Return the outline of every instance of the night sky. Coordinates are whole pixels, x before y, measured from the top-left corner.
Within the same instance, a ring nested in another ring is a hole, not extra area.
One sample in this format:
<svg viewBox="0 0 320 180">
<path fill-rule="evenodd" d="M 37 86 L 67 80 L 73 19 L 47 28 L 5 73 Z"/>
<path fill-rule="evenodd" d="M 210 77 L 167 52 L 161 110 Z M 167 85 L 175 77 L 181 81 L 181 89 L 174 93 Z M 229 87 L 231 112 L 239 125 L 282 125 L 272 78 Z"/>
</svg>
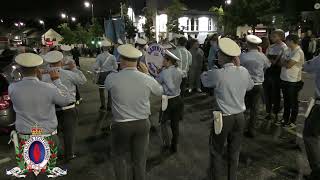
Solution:
<svg viewBox="0 0 320 180">
<path fill-rule="evenodd" d="M 4 19 L 6 21 L 1 25 L 9 26 L 13 26 L 13 23 L 19 21 L 26 22 L 28 26 L 32 26 L 36 25 L 39 26 L 39 19 L 43 19 L 49 27 L 61 23 L 60 13 L 63 12 L 67 13 L 70 17 L 73 16 L 77 17 L 78 22 L 85 23 L 90 21 L 91 13 L 90 9 L 84 7 L 84 0 L 1 0 L 0 13 L 0 19 Z M 94 0 L 94 15 L 99 18 L 102 23 L 104 18 L 110 17 L 110 9 L 112 14 L 120 14 L 120 1 L 127 1 L 134 8 L 136 13 L 139 14 L 145 5 L 145 0 Z M 283 13 L 289 7 L 291 8 L 296 7 L 295 12 L 307 10 L 313 10 L 313 5 L 317 0 L 281 0 Z M 207 10 L 213 6 L 218 6 L 225 1 L 223 0 L 180 0 L 186 4 L 189 9 Z M 163 6 L 163 4 L 170 4 L 171 0 L 159 0 Z"/>
<path fill-rule="evenodd" d="M 83 4 L 84 0 L 1 0 L 2 4 L 0 7 L 0 17 L 22 17 L 26 18 L 43 17 L 54 17 L 59 16 L 60 12 L 64 11 L 71 15 L 78 16 L 85 16 L 90 15 L 90 9 L 85 9 Z M 120 0 L 94 0 L 95 9 L 95 14 L 98 16 L 107 16 L 111 10 L 116 13 L 120 11 Z M 223 0 L 184 0 L 185 4 L 190 7 L 196 8 L 197 9 L 206 10 L 213 5 L 219 4 Z M 126 0 L 137 10 L 141 10 L 145 5 L 145 0 Z M 164 3 L 170 2 L 170 0 L 160 0 Z"/>
</svg>

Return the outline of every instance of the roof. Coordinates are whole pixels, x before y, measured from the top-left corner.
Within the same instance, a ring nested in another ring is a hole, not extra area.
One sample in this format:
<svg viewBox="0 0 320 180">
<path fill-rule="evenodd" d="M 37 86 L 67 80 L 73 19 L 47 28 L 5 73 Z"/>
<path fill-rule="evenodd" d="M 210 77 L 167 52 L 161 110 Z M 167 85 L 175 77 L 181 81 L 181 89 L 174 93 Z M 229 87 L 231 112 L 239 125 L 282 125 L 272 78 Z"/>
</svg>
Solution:
<svg viewBox="0 0 320 180">
<path fill-rule="evenodd" d="M 61 38 L 63 38 L 61 35 L 51 28 L 52 29 L 50 29 L 44 34 L 43 35 L 47 36 L 51 36 Z"/>
<path fill-rule="evenodd" d="M 202 11 L 194 9 L 191 9 L 183 11 L 183 14 L 186 15 L 192 15 L 196 16 L 207 15 L 213 16 L 214 14 L 214 13 L 207 11 Z"/>
</svg>

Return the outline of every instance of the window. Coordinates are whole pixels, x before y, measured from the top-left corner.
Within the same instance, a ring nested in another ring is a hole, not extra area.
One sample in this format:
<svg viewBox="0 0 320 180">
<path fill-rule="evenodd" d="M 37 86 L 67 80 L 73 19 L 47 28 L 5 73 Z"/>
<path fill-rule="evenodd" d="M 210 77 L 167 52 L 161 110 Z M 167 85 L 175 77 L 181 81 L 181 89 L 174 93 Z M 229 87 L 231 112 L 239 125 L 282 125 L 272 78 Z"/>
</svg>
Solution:
<svg viewBox="0 0 320 180">
<path fill-rule="evenodd" d="M 194 21 L 194 23 L 195 29 L 194 27 L 195 31 L 199 31 L 199 21 L 197 17 Z"/>
<path fill-rule="evenodd" d="M 190 30 L 190 26 L 191 22 L 189 18 L 187 21 L 187 23 L 186 30 L 189 31 Z"/>
<path fill-rule="evenodd" d="M 212 31 L 212 20 L 213 19 L 209 18 L 208 23 L 208 30 L 211 31 Z"/>
<path fill-rule="evenodd" d="M 194 31 L 195 27 L 195 22 L 194 18 L 191 18 L 191 31 Z"/>
</svg>

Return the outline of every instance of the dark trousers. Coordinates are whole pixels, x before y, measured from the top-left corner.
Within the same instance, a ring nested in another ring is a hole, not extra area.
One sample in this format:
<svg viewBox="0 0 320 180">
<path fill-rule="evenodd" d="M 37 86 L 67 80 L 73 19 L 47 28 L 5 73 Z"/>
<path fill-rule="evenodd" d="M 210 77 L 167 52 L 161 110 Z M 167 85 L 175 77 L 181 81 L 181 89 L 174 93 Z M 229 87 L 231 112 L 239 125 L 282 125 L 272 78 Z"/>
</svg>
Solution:
<svg viewBox="0 0 320 180">
<path fill-rule="evenodd" d="M 298 99 L 299 93 L 302 87 L 299 86 L 299 82 L 293 82 L 281 81 L 281 85 L 284 101 L 284 111 L 283 118 L 286 124 L 287 123 L 295 123 L 298 115 L 299 109 Z"/>
<path fill-rule="evenodd" d="M 71 109 L 59 111 L 56 112 L 59 123 L 59 132 L 60 130 L 63 134 L 64 148 L 64 155 L 66 160 L 69 160 L 74 154 L 75 134 L 75 132 L 78 120 L 78 113 L 76 108 L 73 108 Z"/>
<path fill-rule="evenodd" d="M 80 68 L 80 66 L 79 57 L 75 58 L 74 59 L 76 66 Z"/>
<path fill-rule="evenodd" d="M 99 87 L 99 94 L 100 98 L 101 108 L 106 108 L 106 104 L 105 93 L 105 88 L 103 88 Z"/>
<path fill-rule="evenodd" d="M 281 96 L 280 92 L 280 74 L 279 77 L 272 77 L 266 78 L 266 79 L 263 85 L 264 90 L 264 94 L 266 106 L 266 112 L 269 114 L 273 113 L 276 115 L 279 113 L 280 109 Z"/>
<path fill-rule="evenodd" d="M 223 128 L 221 134 L 217 135 L 215 134 L 214 129 L 211 132 L 209 146 L 210 150 L 210 159 L 209 180 L 223 180 L 224 169 L 223 166 L 224 163 L 223 160 L 224 147 L 226 140 L 228 144 L 227 146 L 228 160 L 228 180 L 237 180 L 237 170 L 239 162 L 239 158 L 241 147 L 241 142 L 244 128 L 245 124 L 244 113 L 233 115 L 223 117 Z"/>
<path fill-rule="evenodd" d="M 78 86 L 76 86 L 76 101 L 79 101 L 81 97 L 80 94 Z"/>
<path fill-rule="evenodd" d="M 183 110 L 183 105 L 182 107 L 183 102 L 181 97 L 179 96 L 168 100 L 168 105 L 167 109 L 163 112 L 160 112 L 161 133 L 161 134 L 164 145 L 165 146 L 169 146 L 170 144 L 169 132 L 168 127 L 168 122 L 170 121 L 171 128 L 172 134 L 171 145 L 176 146 L 177 146 L 178 142 L 179 134 L 179 122 L 182 118 Z"/>
<path fill-rule="evenodd" d="M 181 97 L 183 98 L 185 96 L 187 83 L 188 79 L 187 76 L 186 78 L 182 78 L 182 81 L 180 86 L 181 92 Z"/>
<path fill-rule="evenodd" d="M 304 128 L 303 137 L 306 151 L 310 166 L 312 170 L 311 177 L 315 180 L 319 180 L 320 178 L 320 105 L 315 105 L 312 109 L 307 119 L 306 119 Z"/>
<path fill-rule="evenodd" d="M 252 90 L 248 91 L 246 94 L 245 100 L 247 109 L 248 110 L 250 111 L 250 115 L 248 125 L 248 130 L 250 133 L 254 133 L 255 126 L 258 112 L 259 110 L 259 104 L 261 97 L 263 93 L 263 89 L 262 85 L 255 85 Z"/>
<path fill-rule="evenodd" d="M 147 154 L 149 142 L 149 138 L 150 124 L 149 120 L 137 120 L 135 121 L 119 123 L 112 124 L 111 136 L 112 140 L 112 156 L 116 180 L 146 180 L 146 166 Z M 130 177 L 131 173 L 133 177 Z"/>
</svg>

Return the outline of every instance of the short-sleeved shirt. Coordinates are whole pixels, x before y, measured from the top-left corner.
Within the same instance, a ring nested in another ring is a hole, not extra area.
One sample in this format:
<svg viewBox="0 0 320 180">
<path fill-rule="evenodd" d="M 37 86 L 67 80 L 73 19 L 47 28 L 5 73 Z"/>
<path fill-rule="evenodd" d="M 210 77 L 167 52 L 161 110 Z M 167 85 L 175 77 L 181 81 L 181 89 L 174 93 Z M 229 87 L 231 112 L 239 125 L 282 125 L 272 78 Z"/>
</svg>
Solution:
<svg viewBox="0 0 320 180">
<path fill-rule="evenodd" d="M 114 56 L 107 52 L 105 52 L 103 53 L 98 55 L 96 59 L 96 62 L 93 69 L 98 70 L 102 72 L 108 72 L 113 71 L 118 69 L 118 65 L 115 56 Z"/>
<path fill-rule="evenodd" d="M 190 67 L 192 64 L 192 56 L 190 52 L 184 47 L 180 46 L 179 46 L 174 50 L 172 52 L 173 54 L 178 57 L 181 61 L 178 62 L 179 67 L 182 71 L 183 72 L 183 76 L 184 78 L 188 76 L 188 74 Z"/>
<path fill-rule="evenodd" d="M 11 98 L 16 115 L 15 127 L 18 132 L 24 134 L 31 134 L 31 128 L 36 125 L 40 128 L 42 128 L 45 134 L 51 133 L 57 129 L 58 122 L 56 115 L 55 105 L 65 106 L 72 103 L 72 97 L 65 86 L 61 83 L 60 79 L 55 81 L 51 84 L 39 81 L 39 79 L 35 77 L 24 77 L 20 82 L 12 83 L 9 87 L 9 95 Z"/>
<path fill-rule="evenodd" d="M 112 110 L 114 121 L 119 122 L 125 122 L 139 120 L 148 119 L 149 115 L 151 114 L 150 109 L 150 103 L 149 99 L 151 93 L 157 96 L 161 96 L 163 93 L 163 89 L 161 85 L 152 77 L 138 71 L 137 68 L 126 68 L 117 73 L 112 73 L 106 78 L 105 82 L 105 86 L 106 90 L 110 91 L 111 95 L 112 103 Z"/>
<path fill-rule="evenodd" d="M 315 74 L 315 79 L 316 87 L 315 92 L 316 90 L 315 95 L 315 97 L 319 99 L 320 97 L 320 56 L 318 56 L 314 58 L 313 59 L 306 62 L 303 66 L 305 72 Z"/>
<path fill-rule="evenodd" d="M 218 106 L 222 113 L 228 115 L 232 115 L 240 113 L 245 111 L 246 109 L 245 103 L 244 99 L 247 91 L 251 90 L 254 86 L 254 83 L 247 69 L 241 66 L 239 68 L 232 63 L 227 63 L 220 69 L 214 69 L 208 72 L 206 76 L 203 74 L 201 78 L 204 86 L 207 87 L 214 88 L 215 95 Z"/>
<path fill-rule="evenodd" d="M 288 61 L 291 60 L 296 62 L 296 64 L 292 67 L 290 68 L 282 67 L 280 76 L 281 80 L 289 82 L 297 82 L 301 81 L 302 77 L 302 67 L 304 63 L 304 53 L 302 49 L 299 46 L 294 49 L 289 49 L 286 51 L 285 52 L 283 58 Z"/>
<path fill-rule="evenodd" d="M 59 69 L 60 75 L 60 79 L 63 85 L 65 85 L 72 96 L 72 99 L 74 103 L 76 100 L 76 86 L 82 85 L 86 83 L 87 81 L 86 77 L 84 75 L 81 71 L 76 68 L 75 68 L 71 71 L 72 70 L 67 70 L 60 68 L 56 68 Z M 49 83 L 53 83 L 51 79 L 49 74 L 43 74 L 42 79 L 42 81 Z"/>
<path fill-rule="evenodd" d="M 279 43 L 277 43 L 272 45 L 267 49 L 266 54 L 268 58 L 277 58 L 274 60 L 278 61 L 276 63 L 271 65 L 271 67 L 267 69 L 265 74 L 265 78 L 271 79 L 273 80 L 278 79 L 280 80 L 281 67 L 280 66 L 278 62 L 279 62 L 284 53 L 288 48 L 286 44 L 283 42 Z"/>
<path fill-rule="evenodd" d="M 257 50 L 251 50 L 246 53 L 240 55 L 240 62 L 242 66 L 246 68 L 249 72 L 252 78 L 255 83 L 263 83 L 264 81 L 264 70 L 271 66 L 271 64 L 267 57 L 262 53 Z"/>
<path fill-rule="evenodd" d="M 176 66 L 171 66 L 168 68 L 163 70 L 159 75 L 157 79 L 157 80 L 162 86 L 164 90 L 164 94 L 168 96 L 176 96 L 180 95 L 181 91 L 180 87 L 182 80 L 183 73 L 182 72 L 179 68 L 174 67 Z"/>
</svg>

